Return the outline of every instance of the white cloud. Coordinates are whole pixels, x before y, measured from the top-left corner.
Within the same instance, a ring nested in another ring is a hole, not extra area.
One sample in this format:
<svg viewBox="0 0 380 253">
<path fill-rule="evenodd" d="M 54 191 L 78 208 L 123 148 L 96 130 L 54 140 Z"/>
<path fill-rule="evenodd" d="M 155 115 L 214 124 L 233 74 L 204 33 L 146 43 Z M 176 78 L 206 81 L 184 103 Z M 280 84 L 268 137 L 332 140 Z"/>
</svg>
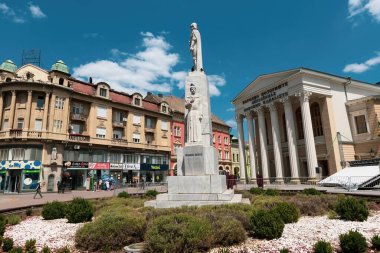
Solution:
<svg viewBox="0 0 380 253">
<path fill-rule="evenodd" d="M 29 7 L 29 9 L 33 18 L 45 18 L 47 17 L 42 11 L 39 6 L 30 4 Z"/>
<path fill-rule="evenodd" d="M 163 35 L 156 36 L 150 32 L 141 33 L 143 39 L 140 51 L 134 54 L 127 53 L 115 48 L 111 50 L 112 60 L 99 60 L 87 63 L 74 68 L 73 76 L 77 78 L 85 80 L 92 76 L 94 82 L 104 81 L 110 84 L 113 89 L 129 93 L 138 92 L 145 94 L 149 91 L 154 92 L 167 93 L 171 92 L 174 85 L 183 90 L 186 75 L 186 71 L 174 71 L 175 65 L 176 67 L 180 60 L 179 54 L 171 52 L 172 46 L 168 43 Z M 209 78 L 211 95 L 220 95 L 219 87 L 225 85 L 225 78 L 212 74 Z"/>
<path fill-rule="evenodd" d="M 231 107 L 232 108 L 228 108 L 227 111 L 228 112 L 234 112 L 235 110 L 235 108 Z"/>
<path fill-rule="evenodd" d="M 354 63 L 346 65 L 344 69 L 343 70 L 344 72 L 361 73 L 362 73 L 368 70 L 372 67 L 377 65 L 380 64 L 380 53 L 377 53 L 377 55 L 369 59 L 363 63 Z"/>
<path fill-rule="evenodd" d="M 348 2 L 349 18 L 351 18 L 359 14 L 363 13 L 367 13 L 373 17 L 377 22 L 380 22 L 380 0 L 349 0 Z"/>
<path fill-rule="evenodd" d="M 0 12 L 3 16 L 4 17 L 10 20 L 15 23 L 25 23 L 26 21 L 22 16 L 16 15 L 15 11 L 4 3 L 0 3 Z"/>
<path fill-rule="evenodd" d="M 236 120 L 232 118 L 232 119 L 227 120 L 226 123 L 228 125 L 234 130 L 238 129 L 237 128 L 237 125 Z"/>
</svg>

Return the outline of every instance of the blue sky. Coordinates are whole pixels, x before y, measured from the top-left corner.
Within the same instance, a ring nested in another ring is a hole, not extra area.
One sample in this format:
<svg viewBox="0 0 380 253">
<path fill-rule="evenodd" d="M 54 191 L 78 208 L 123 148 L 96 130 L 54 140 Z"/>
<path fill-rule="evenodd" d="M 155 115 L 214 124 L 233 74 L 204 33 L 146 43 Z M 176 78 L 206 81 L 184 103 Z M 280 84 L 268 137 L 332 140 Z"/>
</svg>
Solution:
<svg viewBox="0 0 380 253">
<path fill-rule="evenodd" d="M 190 22 L 197 22 L 202 36 L 203 56 L 204 66 L 211 85 L 212 100 L 212 111 L 222 119 L 234 126 L 234 114 L 230 100 L 260 74 L 275 72 L 302 66 L 373 83 L 380 81 L 380 0 L 294 0 L 284 1 L 280 0 L 192 1 L 175 0 L 159 1 L 154 0 L 124 1 L 119 0 L 97 1 L 48 1 L 0 0 L 0 24 L 1 30 L 0 51 L 0 62 L 10 58 L 20 67 L 22 49 L 40 49 L 42 53 L 42 68 L 49 68 L 56 60 L 61 59 L 68 65 L 73 76 L 87 80 L 90 75 L 97 81 L 101 80 L 110 83 L 113 88 L 127 92 L 138 91 L 144 93 L 149 91 L 182 96 L 184 78 L 192 63 L 188 46 Z"/>
</svg>

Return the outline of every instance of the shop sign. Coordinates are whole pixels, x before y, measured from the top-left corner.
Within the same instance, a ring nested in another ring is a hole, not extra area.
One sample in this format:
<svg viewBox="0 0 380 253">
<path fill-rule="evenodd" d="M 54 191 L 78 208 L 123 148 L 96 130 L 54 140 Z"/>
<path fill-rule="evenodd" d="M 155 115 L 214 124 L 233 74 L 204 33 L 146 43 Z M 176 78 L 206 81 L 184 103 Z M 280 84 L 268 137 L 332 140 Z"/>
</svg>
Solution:
<svg viewBox="0 0 380 253">
<path fill-rule="evenodd" d="M 110 168 L 110 163 L 108 162 L 100 162 L 92 163 L 91 161 L 88 165 L 88 168 L 91 170 L 109 170 Z"/>
<path fill-rule="evenodd" d="M 69 169 L 76 169 L 74 168 L 87 169 L 89 165 L 89 163 L 87 162 L 82 162 L 70 161 L 66 161 L 65 163 L 64 161 L 64 166 L 68 168 Z"/>
<path fill-rule="evenodd" d="M 33 161 L 28 160 L 24 160 L 18 161 L 14 160 L 10 160 L 8 161 L 4 160 L 0 162 L 0 170 L 5 169 L 20 169 L 33 170 L 37 170 L 41 169 L 41 165 L 42 165 L 40 160 L 31 160 Z"/>
<path fill-rule="evenodd" d="M 150 171 L 165 171 L 169 169 L 169 165 L 165 164 L 141 164 L 141 170 Z"/>
<path fill-rule="evenodd" d="M 119 163 L 110 163 L 110 169 L 113 170 L 122 170 L 123 168 L 123 164 Z"/>
<path fill-rule="evenodd" d="M 140 170 L 140 164 L 130 163 L 124 163 L 123 166 L 123 171 L 134 170 Z"/>
</svg>

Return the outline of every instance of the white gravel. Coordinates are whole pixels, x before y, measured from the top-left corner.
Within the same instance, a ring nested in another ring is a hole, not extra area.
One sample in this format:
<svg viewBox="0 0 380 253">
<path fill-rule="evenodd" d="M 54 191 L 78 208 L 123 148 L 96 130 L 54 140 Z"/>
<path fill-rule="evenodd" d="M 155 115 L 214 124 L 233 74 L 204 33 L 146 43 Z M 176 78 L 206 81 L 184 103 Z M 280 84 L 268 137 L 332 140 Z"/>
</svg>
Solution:
<svg viewBox="0 0 380 253">
<path fill-rule="evenodd" d="M 36 239 L 37 250 L 41 250 L 45 244 L 52 249 L 56 249 L 61 248 L 67 246 L 72 249 L 74 249 L 74 237 L 77 229 L 81 227 L 84 223 L 73 224 L 67 223 L 67 219 L 45 220 L 41 217 L 36 216 L 28 218 L 20 223 L 20 224 L 8 227 L 5 232 L 4 237 L 9 237 L 13 239 L 16 245 L 20 246 L 24 246 L 26 241 L 30 239 Z"/>
<path fill-rule="evenodd" d="M 297 223 L 289 224 L 285 225 L 284 231 L 281 238 L 273 240 L 260 240 L 250 238 L 240 245 L 229 248 L 231 252 L 237 252 L 240 250 L 245 250 L 250 253 L 278 253 L 281 248 L 288 248 L 291 252 L 304 253 L 312 252 L 313 245 L 319 240 L 323 240 L 331 242 L 336 251 L 339 246 L 339 235 L 347 232 L 350 230 L 357 230 L 365 236 L 370 246 L 370 238 L 376 234 L 380 234 L 380 212 L 372 214 L 365 222 L 352 222 L 333 219 L 328 219 L 327 216 L 311 217 L 301 217 Z M 209 252 L 212 253 L 217 253 L 220 249 L 214 249 Z"/>
</svg>

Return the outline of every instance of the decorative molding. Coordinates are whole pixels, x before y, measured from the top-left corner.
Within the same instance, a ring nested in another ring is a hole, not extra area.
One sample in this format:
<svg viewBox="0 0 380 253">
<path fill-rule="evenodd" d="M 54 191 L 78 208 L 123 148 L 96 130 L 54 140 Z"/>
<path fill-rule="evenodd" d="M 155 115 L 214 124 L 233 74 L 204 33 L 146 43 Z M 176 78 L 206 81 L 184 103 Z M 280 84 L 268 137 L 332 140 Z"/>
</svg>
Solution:
<svg viewBox="0 0 380 253">
<path fill-rule="evenodd" d="M 300 102 L 309 102 L 309 99 L 312 94 L 312 92 L 303 90 L 304 91 L 299 92 L 295 94 L 298 98 L 299 96 Z"/>
</svg>

